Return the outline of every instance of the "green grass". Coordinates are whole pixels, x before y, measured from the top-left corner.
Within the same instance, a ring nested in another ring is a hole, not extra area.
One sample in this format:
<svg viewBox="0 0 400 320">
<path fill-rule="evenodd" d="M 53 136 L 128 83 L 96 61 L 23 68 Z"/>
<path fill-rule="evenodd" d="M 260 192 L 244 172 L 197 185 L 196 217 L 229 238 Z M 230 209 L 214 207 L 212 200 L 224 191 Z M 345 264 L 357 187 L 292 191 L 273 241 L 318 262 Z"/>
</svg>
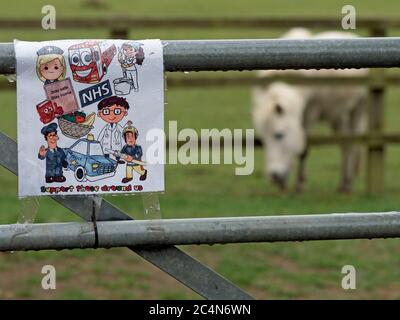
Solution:
<svg viewBox="0 0 400 320">
<path fill-rule="evenodd" d="M 344 299 L 367 298 L 400 298 L 399 240 L 324 241 L 291 243 L 195 246 L 181 247 L 185 251 L 214 268 L 223 275 L 259 298 L 323 298 Z M 250 176 L 234 176 L 234 166 L 166 165 L 166 192 L 160 196 L 163 218 L 242 216 L 282 214 L 392 211 L 400 207 L 400 146 L 388 146 L 386 150 L 385 171 L 386 191 L 374 196 L 366 193 L 364 167 L 351 195 L 340 195 L 335 192 L 340 172 L 340 157 L 338 147 L 312 148 L 307 168 L 309 181 L 303 195 L 292 192 L 282 194 L 272 187 L 263 175 L 263 152 L 257 149 L 255 155 L 255 172 Z M 0 253 L 0 298 L 86 299 L 90 298 L 135 299 L 141 298 L 192 299 L 198 296 L 126 249 L 106 250 L 72 250 L 19 253 Z M 170 1 L 149 1 L 134 5 L 129 1 L 110 1 L 106 9 L 95 10 L 80 6 L 84 0 L 54 1 L 58 17 L 90 17 L 114 15 L 151 16 L 331 16 L 340 18 L 341 7 L 347 1 L 329 1 L 303 0 L 301 6 L 295 1 Z M 250 90 L 246 87 L 169 89 L 166 93 L 166 121 L 177 120 L 179 128 L 251 128 L 250 109 Z M 191 39 L 212 38 L 260 38 L 277 36 L 279 31 L 243 29 L 217 29 L 153 29 L 137 29 L 130 32 L 131 38 Z M 108 30 L 58 30 L 52 31 L 24 30 L 0 30 L 0 41 L 10 41 L 15 38 L 26 40 L 40 40 L 66 38 L 108 38 Z M 15 223 L 23 206 L 17 198 L 17 177 L 0 167 L 0 224 Z M 77 217 L 49 199 L 41 198 L 35 222 L 80 221 Z M 396 0 L 382 2 L 354 0 L 352 4 L 356 7 L 359 16 L 396 16 L 400 6 Z M 16 139 L 15 91 L 0 91 L 2 111 L 0 122 L 1 130 Z M 34 17 L 40 19 L 41 6 L 49 1 L 12 1 L 0 13 L 2 17 Z M 387 132 L 398 132 L 400 93 L 396 87 L 388 91 L 385 124 Z M 106 198 L 139 220 L 144 218 L 141 196 L 119 196 Z M 57 290 L 46 292 L 40 288 L 41 268 L 45 264 L 53 264 L 57 270 Z M 357 267 L 357 291 L 341 290 L 341 267 L 347 263 Z M 330 132 L 323 126 L 317 126 L 316 132 Z M 184 77 L 197 76 L 191 72 Z"/>
<path fill-rule="evenodd" d="M 245 2 L 225 0 L 213 1 L 190 0 L 192 1 L 178 0 L 161 1 L 157 0 L 144 1 L 133 4 L 130 0 L 102 1 L 107 4 L 104 8 L 94 9 L 84 5 L 85 0 L 71 0 L 67 2 L 59 1 L 51 1 L 60 15 L 67 17 L 92 17 L 112 15 L 147 16 L 187 16 L 191 17 L 206 16 L 245 16 L 249 17 L 276 16 L 292 17 L 299 16 L 320 16 L 341 17 L 341 8 L 350 2 L 343 0 L 329 0 L 322 3 L 317 0 L 302 0 L 301 5 L 295 0 L 250 0 Z M 384 4 L 378 1 L 368 0 L 354 0 L 350 3 L 355 6 L 359 15 L 378 16 L 397 16 L 398 2 L 394 0 L 385 0 Z M 31 0 L 28 5 L 23 0 L 16 0 L 8 4 L 2 13 L 8 17 L 31 17 L 35 18 L 40 14 L 42 6 L 49 4 L 47 0 Z"/>
</svg>

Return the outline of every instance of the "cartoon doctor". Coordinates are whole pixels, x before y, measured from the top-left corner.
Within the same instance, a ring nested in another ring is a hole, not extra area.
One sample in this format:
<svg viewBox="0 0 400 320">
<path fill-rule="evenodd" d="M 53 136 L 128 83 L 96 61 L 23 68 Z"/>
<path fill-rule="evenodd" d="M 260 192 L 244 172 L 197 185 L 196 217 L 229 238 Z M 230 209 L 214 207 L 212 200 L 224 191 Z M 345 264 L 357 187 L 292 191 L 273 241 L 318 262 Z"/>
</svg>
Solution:
<svg viewBox="0 0 400 320">
<path fill-rule="evenodd" d="M 119 152 L 123 146 L 123 127 L 119 124 L 124 117 L 128 114 L 129 105 L 125 98 L 120 97 L 116 96 L 112 96 L 106 98 L 99 102 L 98 107 L 98 116 L 107 123 L 103 128 L 100 133 L 97 140 L 99 140 L 104 150 L 108 149 Z M 120 157 L 116 157 L 117 162 L 123 165 L 124 161 L 120 160 Z M 110 156 L 109 153 L 105 153 L 106 158 Z"/>
</svg>

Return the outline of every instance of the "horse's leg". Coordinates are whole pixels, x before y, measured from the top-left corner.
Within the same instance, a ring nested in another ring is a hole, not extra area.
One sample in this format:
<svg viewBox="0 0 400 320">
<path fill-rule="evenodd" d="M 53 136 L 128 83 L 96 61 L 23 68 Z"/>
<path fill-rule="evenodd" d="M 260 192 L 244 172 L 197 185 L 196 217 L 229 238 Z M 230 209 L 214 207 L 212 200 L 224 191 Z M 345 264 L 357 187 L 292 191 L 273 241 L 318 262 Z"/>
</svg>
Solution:
<svg viewBox="0 0 400 320">
<path fill-rule="evenodd" d="M 306 148 L 303 153 L 299 156 L 299 159 L 297 173 L 296 187 L 295 188 L 296 192 L 302 192 L 304 189 L 305 184 L 306 180 L 306 173 L 305 175 L 306 167 L 306 160 L 308 153 L 308 146 L 306 146 Z"/>
<path fill-rule="evenodd" d="M 307 100 L 307 104 L 303 111 L 302 120 L 302 125 L 305 132 L 305 148 L 299 156 L 298 161 L 297 173 L 295 189 L 297 193 L 303 192 L 305 187 L 306 181 L 306 161 L 309 151 L 308 138 L 308 134 L 313 123 L 317 122 L 319 118 L 319 112 L 318 108 L 313 107 L 312 100 Z M 309 99 L 311 90 L 305 93 Z"/>
<path fill-rule="evenodd" d="M 367 130 L 367 121 L 366 106 L 368 102 L 367 98 L 367 94 L 361 97 L 357 105 L 354 109 L 351 115 L 351 120 L 353 131 L 353 133 L 358 135 L 365 134 Z M 363 148 L 360 144 L 355 144 L 353 148 L 354 150 L 354 168 L 353 166 L 354 174 L 354 178 L 359 174 L 361 165 L 361 159 Z"/>
<path fill-rule="evenodd" d="M 343 160 L 342 167 L 342 180 L 338 190 L 341 192 L 350 192 L 352 188 L 352 184 L 354 179 L 357 175 L 359 171 L 361 159 L 362 150 L 362 146 L 355 144 L 350 144 L 342 146 L 342 156 Z M 356 103 L 350 115 L 349 122 L 345 121 L 342 123 L 344 124 L 343 128 L 346 133 L 355 134 L 362 134 L 366 132 L 367 124 L 367 120 L 365 112 L 366 100 L 366 96 L 362 95 Z"/>
<path fill-rule="evenodd" d="M 351 192 L 353 180 L 357 175 L 359 170 L 361 158 L 362 148 L 360 145 L 354 143 L 350 144 L 342 145 L 342 176 L 338 191 L 347 193 Z M 366 128 L 366 119 L 364 110 L 366 101 L 362 96 L 356 103 L 348 119 L 346 116 L 336 129 L 342 134 L 361 134 L 365 132 Z"/>
<path fill-rule="evenodd" d="M 337 190 L 339 192 L 344 193 L 348 193 L 351 191 L 353 176 L 353 165 L 354 161 L 353 146 L 349 144 L 341 145 L 341 176 Z M 343 117 L 332 125 L 336 135 L 345 135 L 351 133 L 351 129 L 350 118 L 343 114 Z"/>
<path fill-rule="evenodd" d="M 338 188 L 338 192 L 347 193 L 351 192 L 352 187 L 353 173 L 354 153 L 353 146 L 351 145 L 343 145 L 341 148 L 342 165 L 341 166 L 341 179 Z"/>
</svg>

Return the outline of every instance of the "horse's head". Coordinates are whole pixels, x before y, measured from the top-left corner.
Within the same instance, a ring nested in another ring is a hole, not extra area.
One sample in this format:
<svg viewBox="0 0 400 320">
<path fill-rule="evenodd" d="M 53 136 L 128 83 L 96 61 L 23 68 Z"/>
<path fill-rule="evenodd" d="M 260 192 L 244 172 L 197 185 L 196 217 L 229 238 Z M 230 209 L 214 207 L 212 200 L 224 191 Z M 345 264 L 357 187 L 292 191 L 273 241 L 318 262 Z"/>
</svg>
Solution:
<svg viewBox="0 0 400 320">
<path fill-rule="evenodd" d="M 302 91 L 296 87 L 282 83 L 273 83 L 266 89 L 256 89 L 253 96 L 254 100 L 253 107 L 253 120 L 257 133 L 262 140 L 266 149 L 267 166 L 266 170 L 272 181 L 282 189 L 286 188 L 290 170 L 295 159 L 303 153 L 306 147 L 306 134 L 303 123 L 303 118 L 306 99 Z"/>
</svg>

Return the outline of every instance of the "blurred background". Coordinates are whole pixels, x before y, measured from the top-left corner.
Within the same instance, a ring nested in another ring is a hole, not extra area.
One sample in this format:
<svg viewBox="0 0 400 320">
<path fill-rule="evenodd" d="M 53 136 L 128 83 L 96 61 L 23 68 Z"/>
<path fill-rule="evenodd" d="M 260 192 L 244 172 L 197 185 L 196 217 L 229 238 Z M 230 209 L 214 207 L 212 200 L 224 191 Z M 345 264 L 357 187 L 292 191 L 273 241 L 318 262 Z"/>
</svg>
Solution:
<svg viewBox="0 0 400 320">
<path fill-rule="evenodd" d="M 182 39 L 214 39 L 277 38 L 289 29 L 282 26 L 273 28 L 258 24 L 240 23 L 240 19 L 274 18 L 291 19 L 329 19 L 337 22 L 327 26 L 319 25 L 312 31 L 341 30 L 342 8 L 349 1 L 285 0 L 230 1 L 170 0 L 129 1 L 75 0 L 65 1 L 16 0 L 3 2 L 0 14 L 0 42 L 10 42 L 14 39 L 38 41 L 58 39 L 127 37 L 131 39 L 159 38 L 163 40 Z M 336 189 L 340 176 L 340 160 L 339 145 L 311 146 L 308 164 L 308 182 L 303 194 L 292 191 L 281 193 L 264 176 L 263 152 L 261 148 L 255 150 L 255 172 L 248 176 L 235 176 L 233 165 L 166 165 L 166 192 L 160 196 L 162 218 L 244 216 L 316 213 L 392 211 L 399 209 L 400 175 L 400 145 L 390 144 L 385 146 L 384 169 L 384 190 L 380 192 L 367 192 L 365 162 L 350 194 L 338 194 Z M 375 299 L 400 299 L 400 251 L 398 239 L 381 240 L 319 241 L 303 243 L 250 244 L 202 246 L 186 246 L 181 248 L 259 299 L 349 299 L 364 298 Z M 198 296 L 127 249 L 88 250 L 0 253 L 0 298 L 45 299 L 193 299 Z M 167 73 L 166 92 L 165 121 L 178 120 L 178 128 L 252 128 L 251 113 L 251 88 L 249 84 L 233 85 L 198 86 L 186 84 L 200 77 L 216 78 L 255 77 L 255 72 L 198 73 L 176 74 Z M 17 178 L 5 169 L 0 167 L 0 224 L 16 223 L 24 207 L 17 196 Z M 352 0 L 351 4 L 357 9 L 357 19 L 375 18 L 396 20 L 400 9 L 400 3 L 395 0 Z M 0 87 L 1 115 L 0 120 L 1 130 L 16 140 L 16 94 L 14 86 L 1 76 Z M 57 21 L 79 18 L 89 22 L 103 17 L 115 22 L 115 26 L 96 23 L 92 26 L 70 28 L 66 25 L 57 25 L 56 30 L 41 30 L 42 6 L 49 4 L 56 7 Z M 399 130 L 400 109 L 400 90 L 392 85 L 385 91 L 384 132 L 390 134 Z M 35 222 L 80 221 L 76 216 L 50 199 L 40 198 Z M 110 196 L 106 198 L 138 220 L 144 218 L 141 196 Z M 57 290 L 41 290 L 41 267 L 46 264 L 54 265 L 57 270 Z M 357 289 L 346 291 L 341 288 L 341 267 L 348 263 L 357 268 Z M 213 18 L 207 26 L 174 24 L 174 18 L 196 19 Z M 152 23 L 127 28 L 121 23 L 124 17 L 136 17 L 142 21 L 153 18 Z M 330 135 L 331 131 L 324 125 L 316 125 L 312 133 Z M 385 30 L 387 36 L 398 36 L 400 31 L 394 27 Z M 238 22 L 223 26 L 223 18 L 238 18 Z M 366 36 L 372 31 L 361 27 L 354 32 Z M 158 19 L 171 21 L 167 25 L 157 24 Z M 36 20 L 37 27 L 27 24 L 28 20 Z"/>
</svg>

